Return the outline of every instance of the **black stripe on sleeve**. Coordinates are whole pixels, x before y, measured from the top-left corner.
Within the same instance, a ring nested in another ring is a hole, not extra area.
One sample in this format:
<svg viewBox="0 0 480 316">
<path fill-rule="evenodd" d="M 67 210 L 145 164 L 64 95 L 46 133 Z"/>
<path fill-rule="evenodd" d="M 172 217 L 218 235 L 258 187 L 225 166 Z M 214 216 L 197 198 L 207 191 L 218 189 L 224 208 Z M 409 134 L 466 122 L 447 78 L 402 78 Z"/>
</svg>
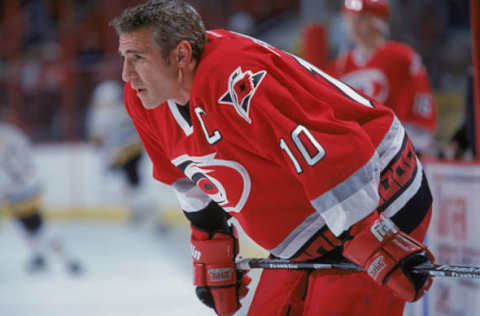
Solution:
<svg viewBox="0 0 480 316">
<path fill-rule="evenodd" d="M 392 220 L 403 232 L 410 233 L 421 223 L 427 214 L 429 209 L 432 205 L 433 200 L 431 192 L 425 174 L 423 174 L 422 183 L 420 188 L 417 193 L 413 196 L 401 210 L 393 216 L 391 218 Z"/>
</svg>

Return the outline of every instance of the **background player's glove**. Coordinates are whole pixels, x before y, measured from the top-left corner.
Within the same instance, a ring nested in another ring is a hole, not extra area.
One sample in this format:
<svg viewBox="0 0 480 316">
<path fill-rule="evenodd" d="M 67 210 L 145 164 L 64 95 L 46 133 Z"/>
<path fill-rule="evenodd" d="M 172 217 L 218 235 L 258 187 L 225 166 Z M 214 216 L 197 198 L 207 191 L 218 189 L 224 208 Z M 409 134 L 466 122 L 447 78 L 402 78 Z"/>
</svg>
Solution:
<svg viewBox="0 0 480 316">
<path fill-rule="evenodd" d="M 374 279 L 377 283 L 386 285 L 399 297 L 407 301 L 414 301 L 422 297 L 425 291 L 430 288 L 432 281 L 431 276 L 424 274 L 415 274 L 411 272 L 413 266 L 427 262 L 433 262 L 434 258 L 432 254 L 425 246 L 399 230 L 391 220 L 381 215 L 379 218 L 377 214 L 369 217 L 353 227 L 350 233 L 354 236 L 353 239 L 345 243 L 343 253 L 345 257 L 364 268 L 367 274 Z"/>
<path fill-rule="evenodd" d="M 194 284 L 197 286 L 196 293 L 199 299 L 208 306 L 215 309 L 218 315 L 225 316 L 233 315 L 241 306 L 239 300 L 245 296 L 248 291 L 247 286 L 251 280 L 246 273 L 236 270 L 235 265 L 235 258 L 238 253 L 239 246 L 237 237 L 233 226 L 229 226 L 229 231 L 216 232 L 208 233 L 197 229 L 192 226 L 192 233 L 191 237 L 192 253 L 194 272 Z"/>
</svg>

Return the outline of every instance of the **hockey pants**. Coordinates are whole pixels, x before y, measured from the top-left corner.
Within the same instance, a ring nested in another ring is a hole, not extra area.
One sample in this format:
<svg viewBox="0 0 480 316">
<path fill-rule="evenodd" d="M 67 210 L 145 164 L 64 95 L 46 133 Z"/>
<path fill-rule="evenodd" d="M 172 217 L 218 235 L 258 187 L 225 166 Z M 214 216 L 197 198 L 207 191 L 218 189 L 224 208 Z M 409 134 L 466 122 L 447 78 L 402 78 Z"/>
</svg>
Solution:
<svg viewBox="0 0 480 316">
<path fill-rule="evenodd" d="M 389 288 L 378 285 L 363 272 L 351 272 L 335 270 L 298 271 L 292 270 L 271 270 L 265 269 L 262 273 L 247 316 L 356 316 L 360 315 L 391 316 L 402 316 L 405 302 L 395 297 Z M 410 235 L 417 240 L 423 241 L 431 218 L 431 208 L 422 222 Z"/>
</svg>

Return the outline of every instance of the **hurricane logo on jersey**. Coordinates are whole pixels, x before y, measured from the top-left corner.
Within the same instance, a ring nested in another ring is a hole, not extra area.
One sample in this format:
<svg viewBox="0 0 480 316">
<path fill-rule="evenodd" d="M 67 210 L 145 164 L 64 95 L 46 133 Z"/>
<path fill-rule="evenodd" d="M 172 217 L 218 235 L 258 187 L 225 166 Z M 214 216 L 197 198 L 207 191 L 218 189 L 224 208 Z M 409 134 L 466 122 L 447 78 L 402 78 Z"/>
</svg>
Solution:
<svg viewBox="0 0 480 316">
<path fill-rule="evenodd" d="M 226 212 L 240 212 L 248 198 L 250 191 L 251 184 L 250 177 L 246 169 L 239 163 L 234 161 L 224 160 L 215 158 L 216 153 L 203 156 L 196 156 L 182 155 L 172 160 L 172 163 L 177 167 L 205 193 L 214 201 L 222 207 Z"/>
<path fill-rule="evenodd" d="M 384 73 L 377 69 L 362 69 L 350 73 L 341 77 L 341 80 L 356 89 L 361 91 L 367 95 L 373 98 L 382 103 L 383 103 L 387 100 L 389 93 L 389 84 L 387 79 Z"/>
<path fill-rule="evenodd" d="M 249 70 L 243 72 L 240 66 L 229 76 L 227 92 L 218 100 L 219 103 L 233 105 L 239 115 L 248 122 L 251 123 L 249 115 L 251 101 L 259 85 L 265 76 L 267 71 L 261 71 L 254 73 Z"/>
</svg>

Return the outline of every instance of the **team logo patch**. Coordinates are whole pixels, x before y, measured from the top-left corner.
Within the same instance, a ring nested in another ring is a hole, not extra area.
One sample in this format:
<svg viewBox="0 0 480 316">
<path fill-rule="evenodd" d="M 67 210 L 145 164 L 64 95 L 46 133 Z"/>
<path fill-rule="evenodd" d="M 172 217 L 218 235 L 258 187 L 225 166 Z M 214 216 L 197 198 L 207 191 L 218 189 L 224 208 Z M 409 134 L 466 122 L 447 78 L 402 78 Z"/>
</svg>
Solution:
<svg viewBox="0 0 480 316">
<path fill-rule="evenodd" d="M 227 212 L 240 212 L 245 204 L 250 193 L 251 182 L 250 177 L 246 169 L 240 164 L 234 161 L 219 159 L 215 158 L 216 153 L 212 153 L 204 156 L 196 156 L 182 155 L 171 161 L 176 166 L 206 194 Z"/>
<path fill-rule="evenodd" d="M 240 66 L 230 75 L 228 82 L 228 90 L 218 101 L 219 103 L 233 105 L 239 115 L 251 124 L 251 120 L 249 116 L 250 104 L 253 97 L 259 85 L 265 76 L 267 71 L 261 71 L 254 73 L 249 70 L 243 72 Z"/>
</svg>

